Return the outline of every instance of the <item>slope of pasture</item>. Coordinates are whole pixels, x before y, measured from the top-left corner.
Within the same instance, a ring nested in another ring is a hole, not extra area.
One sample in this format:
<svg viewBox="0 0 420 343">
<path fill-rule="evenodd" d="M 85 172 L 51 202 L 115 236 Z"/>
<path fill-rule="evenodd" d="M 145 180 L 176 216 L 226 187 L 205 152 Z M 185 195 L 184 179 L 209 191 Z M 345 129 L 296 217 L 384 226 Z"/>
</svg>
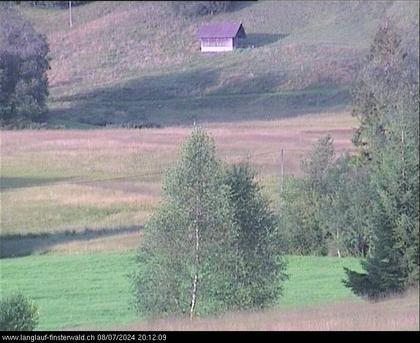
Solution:
<svg viewBox="0 0 420 343">
<path fill-rule="evenodd" d="M 1 131 L 1 148 L 2 164 L 0 169 L 1 205 L 1 256 L 8 256 L 53 250 L 66 250 L 73 253 L 91 246 L 95 250 L 114 249 L 119 250 L 132 247 L 132 237 L 140 235 L 141 227 L 149 217 L 159 200 L 161 180 L 165 172 L 176 162 L 179 145 L 185 140 L 192 128 L 174 128 L 131 130 L 118 129 L 108 130 L 75 130 Z M 258 171 L 268 197 L 276 204 L 278 198 L 280 163 L 280 151 L 284 148 L 284 170 L 286 175 L 299 173 L 299 162 L 308 152 L 315 140 L 329 132 L 333 135 L 338 153 L 351 148 L 352 128 L 357 126 L 356 119 L 345 113 L 327 113 L 282 120 L 217 124 L 207 125 L 207 130 L 215 139 L 219 156 L 229 162 L 237 162 L 247 158 Z M 122 234 L 117 240 L 115 234 Z"/>
<path fill-rule="evenodd" d="M 129 279 L 125 276 L 135 268 L 133 251 L 121 253 L 102 253 L 75 255 L 48 255 L 23 257 L 0 260 L 1 280 L 1 297 L 18 290 L 31 297 L 39 305 L 40 321 L 39 329 L 46 330 L 92 328 L 93 329 L 109 329 L 118 325 L 138 322 L 135 312 L 130 306 L 132 298 Z M 298 257 L 290 256 L 288 269 L 289 279 L 285 284 L 284 295 L 276 307 L 283 309 L 290 309 L 336 302 L 345 299 L 358 300 L 341 282 L 344 277 L 343 266 L 355 269 L 360 269 L 358 260 L 353 258 L 315 257 Z"/>
<path fill-rule="evenodd" d="M 348 101 L 347 90 L 380 22 L 387 16 L 404 29 L 418 19 L 418 1 L 276 1 L 238 2 L 231 12 L 188 19 L 175 16 L 168 2 L 96 2 L 73 8 L 73 28 L 67 27 L 67 10 L 20 8 L 21 12 L 32 22 L 39 31 L 46 34 L 51 50 L 51 68 L 49 72 L 51 123 L 74 127 L 100 126 L 111 123 L 132 122 L 142 123 L 147 122 L 168 125 L 207 121 L 276 118 L 298 114 L 344 104 Z M 220 55 L 201 55 L 195 33 L 202 22 L 217 22 L 226 20 L 242 21 L 248 34 L 248 48 Z"/>
</svg>

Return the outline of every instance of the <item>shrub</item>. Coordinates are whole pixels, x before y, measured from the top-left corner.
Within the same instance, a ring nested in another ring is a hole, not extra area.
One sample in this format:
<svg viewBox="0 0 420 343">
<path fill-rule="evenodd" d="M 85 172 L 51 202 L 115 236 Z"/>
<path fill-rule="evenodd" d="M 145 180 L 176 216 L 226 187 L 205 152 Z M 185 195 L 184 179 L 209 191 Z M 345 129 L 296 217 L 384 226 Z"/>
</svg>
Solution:
<svg viewBox="0 0 420 343">
<path fill-rule="evenodd" d="M 7 297 L 0 302 L 0 331 L 33 331 L 38 324 L 39 319 L 38 308 L 33 302 L 23 295 L 19 293 Z"/>
<path fill-rule="evenodd" d="M 229 11 L 234 5 L 234 1 L 172 1 L 171 5 L 176 15 L 179 15 L 187 17 L 203 16 L 208 14 L 212 14 Z"/>
</svg>

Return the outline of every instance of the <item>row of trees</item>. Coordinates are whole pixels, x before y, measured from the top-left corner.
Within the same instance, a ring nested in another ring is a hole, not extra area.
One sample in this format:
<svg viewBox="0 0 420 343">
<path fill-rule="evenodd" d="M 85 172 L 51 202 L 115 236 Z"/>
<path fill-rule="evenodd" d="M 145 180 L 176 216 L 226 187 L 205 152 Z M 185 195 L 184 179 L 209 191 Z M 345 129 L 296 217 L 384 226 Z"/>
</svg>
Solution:
<svg viewBox="0 0 420 343">
<path fill-rule="evenodd" d="M 372 247 L 372 227 L 367 219 L 371 210 L 371 195 L 368 185 L 368 175 L 365 168 L 359 168 L 354 162 L 353 158 L 347 154 L 337 158 L 333 145 L 332 137 L 328 135 L 319 140 L 315 145 L 310 157 L 302 162 L 302 167 L 303 176 L 299 178 L 292 177 L 285 180 L 284 190 L 281 196 L 281 207 L 280 211 L 282 234 L 287 253 L 291 254 L 318 255 L 334 254 L 340 256 L 355 256 L 364 257 L 368 255 Z"/>
<path fill-rule="evenodd" d="M 376 35 L 365 65 L 358 77 L 354 91 L 354 104 L 353 115 L 359 118 L 360 125 L 352 140 L 359 151 L 354 155 L 335 156 L 331 137 L 327 136 L 318 141 L 310 158 L 302 163 L 303 178 L 290 179 L 283 195 L 283 206 L 280 213 L 284 239 L 287 243 L 287 252 L 302 254 L 325 254 L 334 251 L 338 254 L 367 257 L 363 265 L 366 272 L 361 274 L 346 269 L 348 278 L 345 282 L 356 294 L 376 298 L 395 292 L 400 292 L 417 283 L 419 278 L 419 174 L 419 140 L 418 35 L 406 35 L 403 40 L 390 24 L 384 24 Z"/>
<path fill-rule="evenodd" d="M 354 141 L 361 151 L 359 164 L 368 170 L 372 198 L 371 212 L 368 218 L 371 223 L 374 242 L 374 250 L 362 264 L 365 272 L 359 273 L 346 269 L 348 279 L 345 283 L 355 294 L 376 298 L 403 291 L 412 286 L 418 287 L 419 277 L 419 58 L 419 47 L 418 24 L 401 36 L 393 26 L 386 23 L 377 33 L 369 54 L 366 65 L 359 76 L 355 94 L 356 104 L 353 114 L 359 118 L 361 124 Z"/>
<path fill-rule="evenodd" d="M 176 13 L 188 16 L 196 16 L 200 15 L 213 14 L 224 11 L 230 10 L 234 5 L 234 1 L 171 1 L 169 2 L 173 9 Z M 68 8 L 70 2 L 72 7 L 83 5 L 94 1 L 11 1 L 17 5 L 48 9 L 51 8 L 64 9 Z"/>
<path fill-rule="evenodd" d="M 64 9 L 69 7 L 69 3 L 71 2 L 71 6 L 78 6 L 86 4 L 91 2 L 93 1 L 12 1 L 18 5 L 35 7 L 38 8 L 53 8 Z"/>
</svg>

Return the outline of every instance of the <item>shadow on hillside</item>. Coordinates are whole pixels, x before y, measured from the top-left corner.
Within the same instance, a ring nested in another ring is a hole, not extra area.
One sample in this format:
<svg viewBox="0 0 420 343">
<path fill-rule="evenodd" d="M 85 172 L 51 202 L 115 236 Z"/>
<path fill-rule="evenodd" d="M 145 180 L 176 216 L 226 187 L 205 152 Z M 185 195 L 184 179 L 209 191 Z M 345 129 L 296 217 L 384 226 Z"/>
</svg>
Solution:
<svg viewBox="0 0 420 343">
<path fill-rule="evenodd" d="M 254 47 L 256 48 L 268 45 L 276 42 L 288 36 L 288 34 L 279 34 L 257 33 L 250 33 L 249 35 L 248 33 L 243 47 L 245 48 L 252 47 L 250 48 Z"/>
<path fill-rule="evenodd" d="M 114 228 L 102 229 L 86 229 L 82 231 L 68 231 L 53 233 L 36 234 L 16 235 L 7 235 L 1 236 L 0 245 L 0 258 L 5 258 L 25 256 L 35 253 L 46 253 L 53 247 L 59 244 L 68 243 L 78 241 L 86 241 L 113 236 L 132 233 L 139 233 L 143 227 L 139 226 L 133 227 Z"/>
<path fill-rule="evenodd" d="M 287 82 L 287 77 L 286 73 L 274 72 L 269 72 L 257 75 L 256 75 L 249 78 L 245 76 L 234 79 L 227 80 L 223 85 L 215 89 L 208 93 L 208 95 L 213 96 L 221 96 L 227 94 L 247 94 L 251 96 L 255 96 L 259 94 L 264 94 L 268 95 L 274 93 L 276 88 L 281 85 Z M 254 91 L 258 89 L 258 92 Z"/>
<path fill-rule="evenodd" d="M 249 1 L 236 1 L 232 4 L 234 5 L 230 12 L 241 10 L 245 8 L 253 5 L 257 3 L 257 1 L 255 0 L 251 1 L 247 0 Z"/>
<path fill-rule="evenodd" d="M 266 74 L 254 76 L 250 73 L 238 74 L 233 77 L 222 75 L 227 69 L 200 68 L 192 70 L 176 72 L 155 76 L 148 76 L 111 87 L 99 89 L 86 93 L 52 99 L 51 102 L 69 102 L 73 105 L 68 109 L 52 111 L 51 117 L 100 127 L 121 125 L 135 128 L 167 126 L 190 125 L 194 123 L 233 122 L 252 120 L 276 119 L 325 111 L 329 108 L 345 104 L 348 100 L 348 93 L 342 89 L 333 87 L 329 89 L 321 88 L 317 91 L 275 92 L 278 87 L 287 81 L 284 74 L 268 72 Z M 223 56 L 216 57 L 223 63 Z"/>
<path fill-rule="evenodd" d="M 69 119 L 85 124 L 104 126 L 125 123 L 131 123 L 136 125 L 153 124 L 163 125 L 167 123 L 167 119 L 172 117 L 171 121 L 191 122 L 191 118 L 185 120 L 188 110 L 179 113 L 172 105 L 173 101 L 179 101 L 186 104 L 191 98 L 203 96 L 206 89 L 216 85 L 220 75 L 218 70 L 201 68 L 184 72 L 178 72 L 153 76 L 148 76 L 111 87 L 98 89 L 85 93 L 68 96 L 62 96 L 51 100 L 50 102 L 69 102 L 74 105 L 67 110 L 50 111 L 50 117 Z"/>
<path fill-rule="evenodd" d="M 0 190 L 5 191 L 14 189 L 19 188 L 34 187 L 38 186 L 58 183 L 62 181 L 67 181 L 73 178 L 68 177 L 64 177 L 46 178 L 21 177 L 0 177 Z"/>
</svg>

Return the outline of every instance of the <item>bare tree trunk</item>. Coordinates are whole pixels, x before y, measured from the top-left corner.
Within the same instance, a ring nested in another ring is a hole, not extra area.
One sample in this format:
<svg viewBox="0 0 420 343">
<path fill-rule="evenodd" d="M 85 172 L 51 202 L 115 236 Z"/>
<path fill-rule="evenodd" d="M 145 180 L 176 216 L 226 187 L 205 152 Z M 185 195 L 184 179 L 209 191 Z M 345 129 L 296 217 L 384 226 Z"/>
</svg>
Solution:
<svg viewBox="0 0 420 343">
<path fill-rule="evenodd" d="M 196 238 L 195 247 L 195 273 L 193 283 L 192 295 L 190 313 L 190 319 L 192 320 L 194 315 L 194 311 L 196 302 L 196 298 L 198 281 L 198 274 L 199 254 L 198 256 L 199 250 L 199 231 L 198 226 L 196 226 L 195 231 L 195 240 Z"/>
<path fill-rule="evenodd" d="M 280 162 L 281 166 L 280 167 L 280 193 L 282 196 L 283 191 L 284 175 L 284 151 L 285 150 L 281 149 Z"/>
<path fill-rule="evenodd" d="M 339 258 L 341 258 L 341 254 L 339 248 L 339 231 L 338 228 L 336 232 L 337 238 L 337 253 Z"/>
<path fill-rule="evenodd" d="M 72 1 L 69 1 L 69 24 L 71 28 L 72 26 Z"/>
<path fill-rule="evenodd" d="M 404 146 L 404 130 L 401 130 L 401 140 L 402 146 L 401 150 L 403 151 L 404 147 L 403 144 Z M 403 164 L 402 176 L 403 180 L 405 177 L 404 162 L 404 154 L 402 154 L 402 159 L 403 163 L 402 166 Z"/>
</svg>

